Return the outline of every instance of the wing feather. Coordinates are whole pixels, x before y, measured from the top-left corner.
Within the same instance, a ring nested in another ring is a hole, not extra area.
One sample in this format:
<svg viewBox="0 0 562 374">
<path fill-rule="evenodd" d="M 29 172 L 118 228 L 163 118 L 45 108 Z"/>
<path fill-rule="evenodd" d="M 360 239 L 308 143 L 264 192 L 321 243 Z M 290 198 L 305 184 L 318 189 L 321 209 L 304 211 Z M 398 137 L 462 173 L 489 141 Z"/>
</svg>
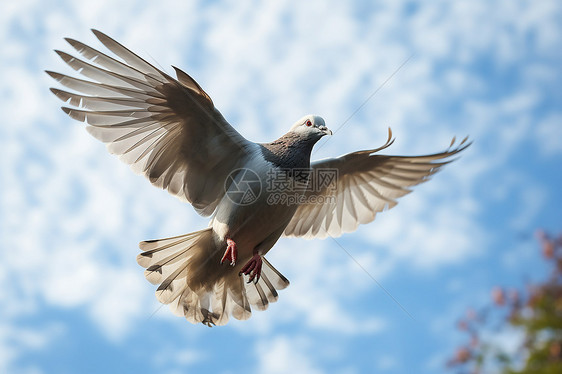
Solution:
<svg viewBox="0 0 562 374">
<path fill-rule="evenodd" d="M 397 204 L 396 199 L 412 191 L 408 188 L 424 182 L 452 160 L 450 158 L 470 146 L 466 138 L 455 148 L 451 148 L 455 142 L 453 141 L 450 148 L 443 152 L 429 155 L 417 156 L 389 156 L 374 154 L 394 143 L 389 129 L 389 138 L 383 146 L 377 149 L 351 153 L 337 158 L 323 160 L 312 163 L 311 187 L 316 185 L 314 178 L 319 178 L 318 173 L 328 169 L 336 169 L 338 176 L 335 189 L 325 188 L 318 191 L 310 189 L 306 192 L 306 202 L 300 205 L 285 230 L 283 235 L 308 238 L 336 236 L 353 231 L 361 224 L 368 223 L 375 219 L 377 213 L 393 207 Z"/>
<path fill-rule="evenodd" d="M 92 30 L 101 43 L 117 57 L 113 57 L 68 37 L 67 42 L 81 55 L 83 59 L 61 51 L 56 51 L 62 60 L 85 79 L 77 78 L 54 72 L 48 71 L 49 75 L 72 92 L 56 88 L 50 89 L 56 96 L 70 106 L 62 108 L 71 118 L 87 123 L 89 132 L 107 145 L 109 151 L 131 166 L 133 171 L 144 174 L 155 186 L 165 189 L 182 200 L 190 202 L 200 214 L 211 215 L 224 194 L 224 182 L 231 171 L 242 166 L 256 145 L 248 141 L 232 128 L 215 107 L 210 97 L 192 77 L 175 67 L 177 79 L 160 70 L 108 36 L 96 30 Z"/>
</svg>

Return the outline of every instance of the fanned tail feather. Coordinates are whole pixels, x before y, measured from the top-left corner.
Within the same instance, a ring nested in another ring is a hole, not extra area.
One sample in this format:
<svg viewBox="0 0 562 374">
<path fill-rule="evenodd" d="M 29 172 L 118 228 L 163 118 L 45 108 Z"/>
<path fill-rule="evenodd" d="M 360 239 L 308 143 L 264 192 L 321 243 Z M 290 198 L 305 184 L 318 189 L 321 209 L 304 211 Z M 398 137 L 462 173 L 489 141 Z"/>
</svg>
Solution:
<svg viewBox="0 0 562 374">
<path fill-rule="evenodd" d="M 252 306 L 260 310 L 266 310 L 269 304 L 276 301 L 278 297 L 277 291 L 288 286 L 290 282 L 264 258 L 261 279 L 257 282 L 246 283 L 243 277 L 238 275 L 239 269 L 220 265 L 221 248 L 217 249 L 212 227 L 195 232 L 165 239 L 140 242 L 139 247 L 144 251 L 137 256 L 137 262 L 145 269 L 145 277 L 153 284 L 159 285 L 156 291 L 156 298 L 164 304 L 169 304 L 174 314 L 184 317 L 192 323 L 202 323 L 208 325 L 223 325 L 227 323 L 230 315 L 239 320 L 244 320 L 250 318 Z"/>
</svg>

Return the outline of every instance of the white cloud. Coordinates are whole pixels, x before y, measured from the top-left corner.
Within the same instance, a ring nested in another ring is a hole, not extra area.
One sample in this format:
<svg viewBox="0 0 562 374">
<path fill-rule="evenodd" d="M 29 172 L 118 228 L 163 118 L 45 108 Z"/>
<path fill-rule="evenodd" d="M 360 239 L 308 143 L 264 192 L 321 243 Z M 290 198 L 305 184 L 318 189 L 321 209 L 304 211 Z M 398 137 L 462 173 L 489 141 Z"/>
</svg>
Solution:
<svg viewBox="0 0 562 374">
<path fill-rule="evenodd" d="M 289 337 L 281 335 L 256 344 L 256 354 L 259 366 L 256 372 L 265 373 L 285 373 L 289 372 L 306 373 L 319 373 L 323 372 L 314 362 L 311 356 L 317 353 L 310 339 L 303 337 Z"/>
<path fill-rule="evenodd" d="M 522 181 L 521 184 L 526 185 L 525 189 L 519 191 L 519 196 L 513 200 L 513 206 L 515 207 L 515 211 L 513 215 L 510 223 L 513 228 L 517 230 L 524 230 L 532 226 L 533 222 L 542 209 L 547 200 L 547 195 L 544 187 L 536 184 Z"/>
<path fill-rule="evenodd" d="M 24 359 L 25 352 L 33 352 L 38 351 L 44 348 L 63 333 L 64 329 L 61 325 L 55 324 L 51 324 L 45 327 L 37 328 L 27 328 L 9 324 L 2 321 L 0 324 L 0 371 L 4 373 L 40 373 L 43 371 L 36 365 L 27 362 L 23 365 L 19 366 L 13 366 L 13 361 Z"/>
<path fill-rule="evenodd" d="M 169 367 L 184 367 L 189 366 L 205 360 L 209 359 L 208 354 L 200 350 L 190 349 L 186 348 L 178 349 L 172 346 L 169 346 L 157 352 L 153 359 L 155 366 L 160 368 Z M 185 372 L 180 370 L 179 372 Z"/>
<path fill-rule="evenodd" d="M 459 201 L 454 193 L 447 197 L 447 190 L 459 190 L 454 184 L 448 184 L 446 180 L 441 182 L 440 187 L 431 194 L 426 193 L 425 189 L 421 191 L 415 191 L 395 208 L 387 213 L 378 217 L 372 230 L 361 230 L 366 239 L 377 246 L 385 248 L 389 256 L 397 257 L 396 262 L 402 264 L 410 264 L 423 269 L 433 269 L 448 264 L 458 263 L 470 257 L 478 255 L 485 248 L 487 233 L 474 221 L 475 212 L 472 202 Z M 435 204 L 436 196 L 441 196 L 439 203 Z"/>
<path fill-rule="evenodd" d="M 45 297 L 49 302 L 62 307 L 71 307 L 81 305 L 94 299 L 99 292 L 99 284 L 106 276 L 92 254 L 92 248 L 82 246 L 79 251 L 74 248 L 60 248 L 48 258 L 48 265 L 42 275 L 43 280 L 42 285 Z"/>
<path fill-rule="evenodd" d="M 376 360 L 376 366 L 379 371 L 387 371 L 398 368 L 399 366 L 399 359 L 398 361 L 396 357 L 390 355 L 386 355 L 381 357 Z"/>
<path fill-rule="evenodd" d="M 142 312 L 149 303 L 147 298 L 152 296 L 152 292 L 148 292 L 146 286 L 143 282 L 142 276 L 137 269 L 112 268 L 108 267 L 100 269 L 101 281 L 99 285 L 100 289 L 92 304 L 91 314 L 94 320 L 108 337 L 114 340 L 118 340 L 122 339 L 132 330 L 139 325 L 138 322 L 146 316 Z"/>
<path fill-rule="evenodd" d="M 553 113 L 544 118 L 537 126 L 536 130 L 534 131 L 536 140 L 538 143 L 538 147 L 541 153 L 546 156 L 553 156 L 562 153 L 562 113 Z"/>
</svg>

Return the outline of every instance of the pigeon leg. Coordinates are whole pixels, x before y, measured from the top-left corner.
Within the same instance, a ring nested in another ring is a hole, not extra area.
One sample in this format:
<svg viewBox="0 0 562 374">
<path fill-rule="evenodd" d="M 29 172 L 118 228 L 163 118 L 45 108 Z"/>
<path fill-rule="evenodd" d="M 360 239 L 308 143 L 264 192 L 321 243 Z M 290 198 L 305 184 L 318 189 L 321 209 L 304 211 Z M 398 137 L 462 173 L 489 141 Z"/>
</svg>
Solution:
<svg viewBox="0 0 562 374">
<path fill-rule="evenodd" d="M 244 274 L 249 276 L 248 283 L 253 281 L 258 282 L 261 276 L 262 262 L 262 258 L 259 253 L 255 253 L 253 257 L 244 266 L 239 273 L 239 275 Z"/>
<path fill-rule="evenodd" d="M 228 238 L 226 240 L 227 244 L 227 248 L 220 262 L 222 264 L 225 260 L 229 260 L 230 261 L 230 265 L 234 266 L 236 262 L 237 254 L 237 248 L 236 244 L 232 239 Z"/>
</svg>

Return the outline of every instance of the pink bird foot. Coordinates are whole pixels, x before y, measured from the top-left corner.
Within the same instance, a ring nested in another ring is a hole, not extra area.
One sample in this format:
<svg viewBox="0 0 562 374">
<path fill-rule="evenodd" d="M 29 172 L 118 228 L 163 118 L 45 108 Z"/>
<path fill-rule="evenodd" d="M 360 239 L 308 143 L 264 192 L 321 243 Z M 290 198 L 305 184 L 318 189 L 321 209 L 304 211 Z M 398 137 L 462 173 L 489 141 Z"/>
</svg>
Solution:
<svg viewBox="0 0 562 374">
<path fill-rule="evenodd" d="M 249 280 L 248 278 L 248 283 L 252 282 L 255 278 L 255 283 L 257 283 L 261 277 L 262 261 L 261 255 L 255 253 L 254 255 L 247 264 L 243 267 L 239 273 L 239 275 L 243 274 L 250 275 Z"/>
<path fill-rule="evenodd" d="M 227 248 L 220 262 L 222 264 L 225 260 L 229 260 L 230 261 L 230 265 L 234 266 L 236 262 L 237 254 L 237 248 L 236 244 L 232 239 L 228 238 L 226 240 L 227 244 Z"/>
</svg>

